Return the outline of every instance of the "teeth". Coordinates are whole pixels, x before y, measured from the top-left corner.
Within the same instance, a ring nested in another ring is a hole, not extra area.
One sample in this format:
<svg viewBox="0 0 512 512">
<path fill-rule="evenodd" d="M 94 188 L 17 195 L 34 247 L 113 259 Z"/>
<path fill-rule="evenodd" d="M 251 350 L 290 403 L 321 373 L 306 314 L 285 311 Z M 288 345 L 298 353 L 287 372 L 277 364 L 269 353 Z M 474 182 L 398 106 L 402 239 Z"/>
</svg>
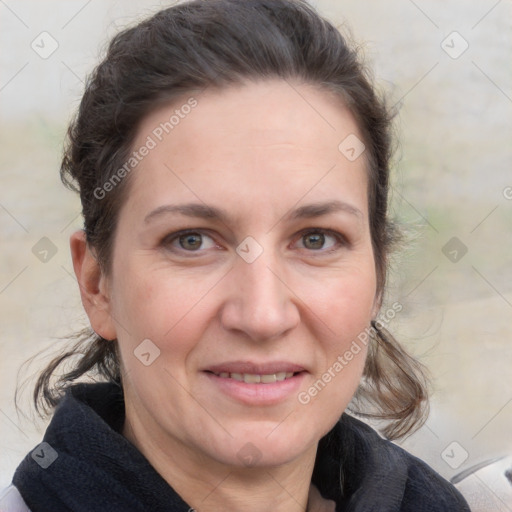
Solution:
<svg viewBox="0 0 512 512">
<path fill-rule="evenodd" d="M 243 374 L 244 382 L 247 383 L 260 383 L 261 381 L 261 377 L 260 375 L 250 374 Z"/>
<path fill-rule="evenodd" d="M 294 373 L 292 372 L 278 372 L 274 374 L 267 374 L 259 375 L 261 374 L 235 373 L 222 372 L 216 375 L 222 378 L 231 378 L 237 381 L 248 383 L 273 383 L 283 381 L 292 377 L 293 377 Z"/>
</svg>

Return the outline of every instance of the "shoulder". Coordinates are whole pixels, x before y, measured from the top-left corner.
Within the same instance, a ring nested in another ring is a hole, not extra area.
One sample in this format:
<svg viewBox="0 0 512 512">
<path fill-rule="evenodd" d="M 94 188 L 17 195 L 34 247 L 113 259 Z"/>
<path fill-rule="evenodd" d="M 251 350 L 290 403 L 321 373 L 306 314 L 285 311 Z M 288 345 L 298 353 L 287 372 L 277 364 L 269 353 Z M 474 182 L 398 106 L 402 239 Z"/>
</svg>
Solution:
<svg viewBox="0 0 512 512">
<path fill-rule="evenodd" d="M 351 438 L 351 443 L 354 447 L 353 457 L 361 457 L 364 461 L 362 471 L 362 479 L 366 481 L 370 478 L 374 482 L 379 482 L 378 487 L 386 486 L 391 498 L 391 492 L 395 497 L 401 494 L 401 506 L 399 510 L 404 512 L 425 510 L 431 512 L 449 510 L 453 512 L 469 512 L 469 507 L 460 493 L 456 488 L 424 462 L 390 441 L 383 438 L 373 429 L 361 421 L 351 416 L 344 414 L 339 423 L 341 436 Z M 419 504 L 423 504 L 423 508 L 419 508 Z"/>
<path fill-rule="evenodd" d="M 0 491 L 0 512 L 30 512 L 21 495 L 18 490 L 14 485 L 11 485 L 6 488 Z"/>
</svg>

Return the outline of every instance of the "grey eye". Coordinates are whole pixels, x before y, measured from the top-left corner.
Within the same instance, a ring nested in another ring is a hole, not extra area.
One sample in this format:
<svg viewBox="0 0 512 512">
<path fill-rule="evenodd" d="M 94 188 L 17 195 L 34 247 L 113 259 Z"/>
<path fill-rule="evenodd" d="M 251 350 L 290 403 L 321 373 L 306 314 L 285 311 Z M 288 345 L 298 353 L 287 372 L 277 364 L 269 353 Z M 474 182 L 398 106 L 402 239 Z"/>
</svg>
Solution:
<svg viewBox="0 0 512 512">
<path fill-rule="evenodd" d="M 186 232 L 180 232 L 170 235 L 164 240 L 164 244 L 169 247 L 178 250 L 190 252 L 198 252 L 215 247 L 215 241 L 208 235 L 197 231 L 188 231 Z"/>
<path fill-rule="evenodd" d="M 325 235 L 321 233 L 310 233 L 312 234 L 307 234 L 303 236 L 303 242 L 305 247 L 309 249 L 320 249 L 324 247 L 325 241 Z"/>
<path fill-rule="evenodd" d="M 194 250 L 192 251 L 198 250 L 201 246 L 203 242 L 201 234 L 197 233 L 188 233 L 190 234 L 181 235 L 178 240 L 181 248 L 188 250 Z"/>
<path fill-rule="evenodd" d="M 336 235 L 328 232 L 324 232 L 321 230 L 313 230 L 302 235 L 299 242 L 302 247 L 311 250 L 320 250 L 333 248 L 340 241 Z"/>
</svg>

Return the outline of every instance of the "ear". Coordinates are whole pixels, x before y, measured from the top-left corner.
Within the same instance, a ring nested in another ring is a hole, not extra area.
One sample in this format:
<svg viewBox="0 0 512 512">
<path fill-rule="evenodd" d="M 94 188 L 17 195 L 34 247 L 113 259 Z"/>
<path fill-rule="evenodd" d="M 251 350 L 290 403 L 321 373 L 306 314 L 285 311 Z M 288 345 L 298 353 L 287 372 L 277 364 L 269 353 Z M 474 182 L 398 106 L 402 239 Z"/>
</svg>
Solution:
<svg viewBox="0 0 512 512">
<path fill-rule="evenodd" d="M 87 314 L 92 328 L 99 335 L 107 340 L 112 340 L 117 338 L 115 326 L 111 314 L 111 304 L 107 277 L 103 275 L 98 262 L 95 256 L 90 249 L 86 241 L 85 232 L 81 230 L 72 234 L 70 238 L 70 247 L 74 270 L 79 285 L 82 303 Z"/>
</svg>

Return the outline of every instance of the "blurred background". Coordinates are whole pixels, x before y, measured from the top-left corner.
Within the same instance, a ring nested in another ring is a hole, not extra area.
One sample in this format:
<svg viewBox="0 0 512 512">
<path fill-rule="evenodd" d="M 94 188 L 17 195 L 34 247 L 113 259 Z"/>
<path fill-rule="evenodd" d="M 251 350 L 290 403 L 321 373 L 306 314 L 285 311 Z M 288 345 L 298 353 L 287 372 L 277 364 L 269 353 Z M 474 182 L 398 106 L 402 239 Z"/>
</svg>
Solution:
<svg viewBox="0 0 512 512">
<path fill-rule="evenodd" d="M 400 443 L 448 478 L 484 459 L 512 452 L 512 119 L 512 0 L 394 0 L 390 1 L 318 0 L 312 3 L 360 46 L 381 90 L 399 110 L 396 127 L 398 141 L 393 174 L 392 211 L 405 226 L 407 240 L 394 262 L 387 302 L 401 302 L 403 309 L 390 325 L 390 330 L 431 369 L 433 381 L 432 412 L 424 428 Z M 40 440 L 46 424 L 34 418 L 30 403 L 34 376 L 66 341 L 65 336 L 86 324 L 68 250 L 68 236 L 81 226 L 79 199 L 61 185 L 58 172 L 66 126 L 79 103 L 85 80 L 112 35 L 170 2 L 95 0 L 0 0 L 0 302 L 0 488 L 8 484 L 18 463 Z M 22 385 L 21 414 L 13 407 L 16 384 Z M 19 371 L 22 363 L 44 349 L 44 353 Z M 483 484 L 494 493 L 492 480 Z"/>
</svg>

